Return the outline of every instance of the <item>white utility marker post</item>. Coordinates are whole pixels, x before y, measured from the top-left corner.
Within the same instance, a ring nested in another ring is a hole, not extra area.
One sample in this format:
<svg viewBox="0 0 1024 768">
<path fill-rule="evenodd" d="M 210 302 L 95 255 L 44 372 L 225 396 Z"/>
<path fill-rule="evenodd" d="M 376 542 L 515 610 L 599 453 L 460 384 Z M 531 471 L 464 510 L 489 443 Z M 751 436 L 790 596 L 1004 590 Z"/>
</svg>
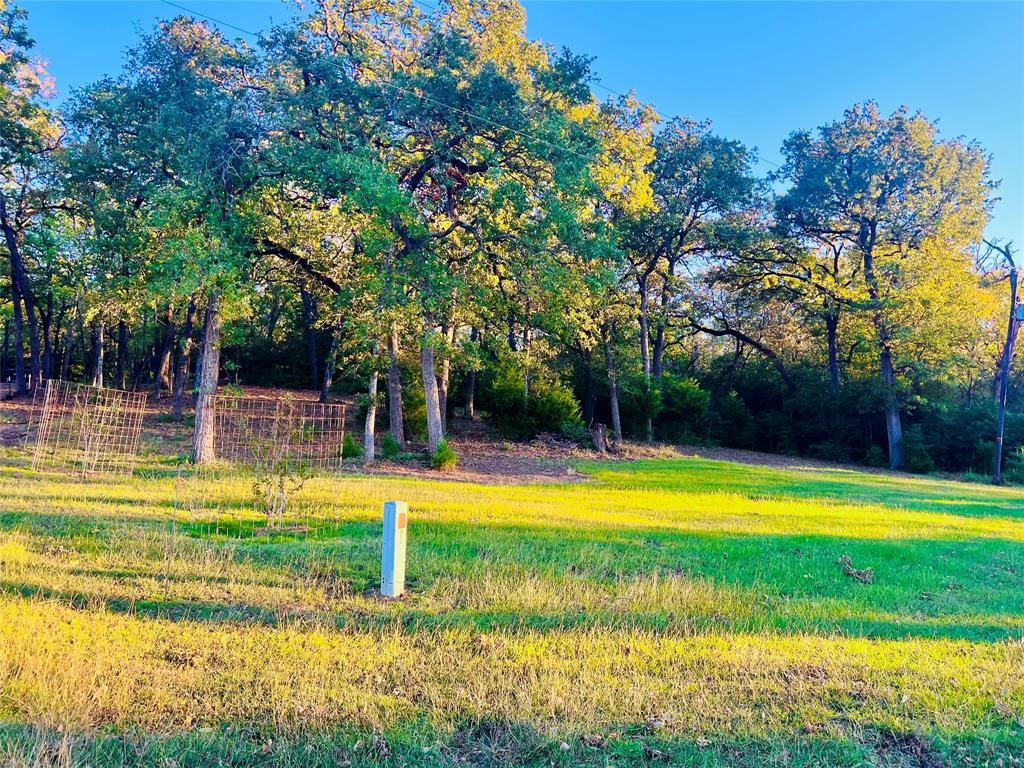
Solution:
<svg viewBox="0 0 1024 768">
<path fill-rule="evenodd" d="M 404 593 L 408 510 L 407 502 L 399 501 L 387 501 L 384 505 L 380 590 L 382 597 L 398 597 Z"/>
</svg>

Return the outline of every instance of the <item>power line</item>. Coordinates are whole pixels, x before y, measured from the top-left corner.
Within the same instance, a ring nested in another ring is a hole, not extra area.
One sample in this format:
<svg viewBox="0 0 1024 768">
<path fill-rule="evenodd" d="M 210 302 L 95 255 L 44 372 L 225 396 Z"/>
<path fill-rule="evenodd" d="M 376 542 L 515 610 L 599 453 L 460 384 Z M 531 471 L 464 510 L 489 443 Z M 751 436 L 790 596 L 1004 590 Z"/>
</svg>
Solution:
<svg viewBox="0 0 1024 768">
<path fill-rule="evenodd" d="M 381 80 L 379 84 L 391 89 L 482 122 L 494 127 L 503 129 L 523 138 L 530 139 L 550 148 L 555 149 L 588 161 L 592 158 L 576 151 L 529 133 L 518 130 L 502 123 L 386 81 Z M 160 0 L 165 4 L 199 17 L 258 39 L 259 34 L 213 16 L 201 13 L 171 0 Z M 621 98 L 625 98 L 625 95 L 596 81 L 591 84 Z M 411 0 L 416 4 L 438 14 L 440 9 L 421 0 Z M 648 105 L 659 121 L 666 123 L 671 121 L 651 105 Z M 761 157 L 760 160 L 778 168 L 783 167 L 779 164 Z M 327 60 L 329 64 L 341 70 L 340 64 Z"/>
<path fill-rule="evenodd" d="M 627 98 L 625 94 L 601 83 L 595 80 L 591 85 L 621 99 Z M 441 9 L 436 6 L 430 4 L 422 0 L 412 0 L 412 2 L 419 6 L 435 13 L 439 13 Z M 647 105 L 651 110 L 659 122 L 666 123 L 671 122 L 671 118 L 667 117 L 652 105 Z M 784 166 L 762 157 L 761 161 L 778 168 L 782 168 Z"/>
<path fill-rule="evenodd" d="M 258 33 L 253 32 L 216 18 L 199 12 L 178 4 L 169 0 L 160 0 L 165 4 L 199 17 L 212 21 L 218 24 L 257 38 L 259 37 Z"/>
</svg>

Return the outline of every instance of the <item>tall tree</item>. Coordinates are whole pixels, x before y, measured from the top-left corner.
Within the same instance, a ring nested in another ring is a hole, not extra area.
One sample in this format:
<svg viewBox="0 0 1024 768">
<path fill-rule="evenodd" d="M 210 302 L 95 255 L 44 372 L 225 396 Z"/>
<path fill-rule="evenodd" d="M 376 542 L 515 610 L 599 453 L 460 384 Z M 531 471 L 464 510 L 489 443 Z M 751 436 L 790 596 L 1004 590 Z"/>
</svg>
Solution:
<svg viewBox="0 0 1024 768">
<path fill-rule="evenodd" d="M 988 161 L 977 145 L 938 138 L 936 124 L 903 108 L 888 117 L 882 116 L 873 102 L 848 109 L 842 120 L 821 126 L 816 133 L 796 132 L 783 144 L 784 166 L 777 177 L 793 185 L 779 200 L 780 216 L 814 237 L 832 237 L 844 240 L 857 254 L 876 336 L 879 375 L 882 389 L 891 469 L 903 467 L 903 436 L 896 371 L 893 358 L 894 329 L 889 311 L 898 295 L 901 259 L 932 236 L 961 242 L 976 240 L 987 217 L 987 197 L 992 187 L 988 179 Z"/>
<path fill-rule="evenodd" d="M 0 0 L 0 227 L 10 266 L 15 365 L 15 378 L 19 393 L 28 391 L 28 377 L 25 365 L 26 322 L 29 337 L 32 387 L 39 386 L 43 369 L 38 317 L 38 301 L 32 288 L 24 249 L 26 233 L 53 202 L 50 196 L 52 187 L 40 181 L 50 157 L 60 144 L 61 130 L 53 113 L 45 107 L 44 100 L 50 93 L 50 82 L 42 63 L 32 57 L 34 44 L 27 31 L 25 11 Z"/>
</svg>

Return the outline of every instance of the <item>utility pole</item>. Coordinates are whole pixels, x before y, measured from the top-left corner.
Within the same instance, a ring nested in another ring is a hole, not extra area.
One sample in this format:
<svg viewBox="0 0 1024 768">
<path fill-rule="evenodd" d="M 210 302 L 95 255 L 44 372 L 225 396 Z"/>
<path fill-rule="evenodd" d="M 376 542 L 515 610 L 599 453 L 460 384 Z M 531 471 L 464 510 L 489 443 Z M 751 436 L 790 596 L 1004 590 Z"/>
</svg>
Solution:
<svg viewBox="0 0 1024 768">
<path fill-rule="evenodd" d="M 1004 347 L 999 373 L 998 399 L 997 404 L 998 410 L 993 471 L 993 484 L 999 484 L 1001 480 L 1001 470 L 1006 406 L 1009 380 L 1009 371 L 1019 324 L 1021 319 L 1018 315 L 1017 299 L 1018 275 L 1011 248 L 1012 243 L 1008 242 L 1004 247 L 985 240 L 987 246 L 1001 255 L 1009 265 L 1010 299 L 1006 341 Z"/>
</svg>

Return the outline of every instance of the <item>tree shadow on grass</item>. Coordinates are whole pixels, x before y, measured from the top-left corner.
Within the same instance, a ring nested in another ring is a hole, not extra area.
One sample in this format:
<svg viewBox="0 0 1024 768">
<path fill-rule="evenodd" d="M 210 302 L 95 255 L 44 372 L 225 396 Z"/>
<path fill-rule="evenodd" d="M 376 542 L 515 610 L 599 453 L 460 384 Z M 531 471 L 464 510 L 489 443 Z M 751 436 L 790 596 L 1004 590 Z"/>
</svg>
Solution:
<svg viewBox="0 0 1024 768">
<path fill-rule="evenodd" d="M 555 595 L 543 599 L 558 603 L 557 590 L 577 585 L 610 593 L 654 580 L 674 579 L 681 590 L 692 581 L 713 598 L 718 589 L 740 613 L 721 608 L 729 627 L 847 633 L 867 637 L 929 636 L 993 641 L 1020 636 L 1024 623 L 1024 543 L 985 538 L 959 540 L 842 538 L 840 530 L 834 535 L 775 535 L 680 531 L 663 528 L 616 528 L 455 523 L 420 520 L 410 523 L 408 573 L 412 595 L 429 597 L 432 587 L 441 584 L 454 596 L 443 610 L 420 610 L 415 600 L 402 607 L 411 622 L 512 623 L 524 613 L 528 626 L 574 626 L 587 621 L 627 623 L 635 612 L 581 611 L 568 604 L 555 613 L 491 610 L 483 596 L 482 611 L 465 611 L 461 602 L 483 578 L 498 582 L 498 591 L 532 583 Z M 292 533 L 277 537 L 242 536 L 205 538 L 202 529 L 180 525 L 177 539 L 168 538 L 168 521 L 145 517 L 126 521 L 150 534 L 159 531 L 149 576 L 157 579 L 167 544 L 172 555 L 185 539 L 189 546 L 219 547 L 230 541 L 235 564 L 275 572 L 275 579 L 292 579 L 306 587 L 358 595 L 375 586 L 379 570 L 379 525 L 375 522 L 344 520 L 322 539 L 316 531 L 308 540 Z M 125 521 L 103 526 L 100 518 L 32 513 L 0 515 L 0 527 L 18 526 L 41 537 L 70 536 L 91 550 L 139 545 L 125 534 Z M 242 603 L 234 613 L 231 605 L 175 603 L 166 610 L 176 617 L 253 615 L 264 609 Z M 665 611 L 637 620 L 653 629 L 694 620 L 689 615 Z M 846 555 L 858 571 L 872 569 L 872 584 L 862 584 L 845 573 L 838 559 Z M 94 576 L 118 579 L 117 569 L 94 568 Z M 474 620 L 472 613 L 498 614 Z M 239 521 L 224 520 L 225 531 Z M 648 604 L 662 595 L 654 589 Z M 152 615 L 162 610 L 156 600 Z M 391 621 L 398 609 L 388 609 Z"/>
<path fill-rule="evenodd" d="M 950 768 L 961 765 L 1010 765 L 1021 744 L 1007 729 L 969 731 L 951 736 L 894 729 L 871 724 L 851 726 L 850 721 L 829 723 L 810 736 L 805 728 L 756 736 L 739 736 L 713 726 L 701 734 L 673 735 L 652 729 L 649 723 L 623 723 L 583 730 L 571 722 L 543 728 L 526 721 L 486 718 L 444 724 L 409 721 L 381 733 L 344 724 L 312 731 L 281 731 L 266 723 L 231 723 L 167 734 L 105 729 L 85 733 L 10 722 L 0 726 L 0 756 L 10 764 L 45 766 L 93 766 L 97 768 L 146 768 L 172 765 L 178 768 L 205 768 L 213 764 L 229 768 L 315 768 L 405 766 L 421 768 L 553 768 L 606 768 L 611 765 L 700 766 L 707 768 L 761 768 L 777 764 L 794 768 L 823 768 L 880 765 L 896 768 Z"/>
<path fill-rule="evenodd" d="M 962 640 L 974 642 L 998 642 L 1020 638 L 1024 631 L 995 619 L 989 622 L 974 619 L 947 623 L 934 623 L 900 617 L 887 621 L 853 616 L 832 623 L 781 615 L 759 615 L 732 617 L 712 611 L 641 611 L 626 613 L 605 610 L 589 611 L 458 610 L 438 611 L 418 608 L 415 604 L 378 603 L 379 610 L 361 605 L 344 610 L 315 607 L 259 605 L 243 601 L 215 601 L 168 599 L 131 599 L 105 596 L 94 592 L 62 590 L 9 581 L 0 581 L 0 592 L 30 599 L 53 601 L 78 610 L 102 610 L 141 618 L 249 626 L 306 626 L 312 629 L 347 629 L 361 631 L 400 630 L 409 635 L 452 629 L 501 634 L 589 631 L 600 628 L 610 631 L 642 630 L 666 637 L 692 637 L 705 635 L 740 634 L 787 635 L 797 633 L 885 640 L 928 639 Z"/>
</svg>

